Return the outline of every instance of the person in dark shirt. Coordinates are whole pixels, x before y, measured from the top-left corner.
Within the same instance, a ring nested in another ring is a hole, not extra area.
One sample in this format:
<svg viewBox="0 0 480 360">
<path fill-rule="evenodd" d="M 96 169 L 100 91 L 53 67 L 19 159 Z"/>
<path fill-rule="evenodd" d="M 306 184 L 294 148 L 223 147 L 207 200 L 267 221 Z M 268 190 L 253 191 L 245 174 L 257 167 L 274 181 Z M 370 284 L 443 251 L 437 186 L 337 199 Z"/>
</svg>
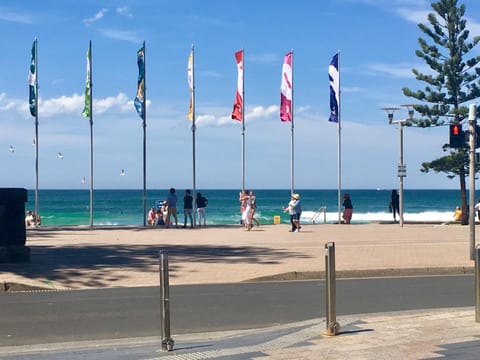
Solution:
<svg viewBox="0 0 480 360">
<path fill-rule="evenodd" d="M 344 194 L 344 202 L 343 200 L 344 211 L 342 216 L 345 224 L 350 224 L 353 212 L 353 206 L 349 194 Z"/>
<path fill-rule="evenodd" d="M 392 190 L 389 205 L 389 209 L 393 214 L 393 218 L 395 222 L 396 220 L 396 214 L 399 214 L 399 196 L 397 190 Z"/>
<path fill-rule="evenodd" d="M 192 215 L 193 205 L 193 198 L 191 194 L 190 190 L 185 190 L 185 195 L 183 199 L 184 201 L 184 209 L 183 207 L 184 213 L 184 223 L 183 228 L 187 228 L 187 218 L 189 218 L 191 223 L 190 227 L 193 228 L 193 219 Z"/>
<path fill-rule="evenodd" d="M 198 218 L 199 226 L 201 226 L 202 220 L 203 218 L 203 225 L 206 226 L 206 222 L 205 209 L 208 203 L 208 200 L 199 192 L 198 191 L 196 199 Z"/>
</svg>

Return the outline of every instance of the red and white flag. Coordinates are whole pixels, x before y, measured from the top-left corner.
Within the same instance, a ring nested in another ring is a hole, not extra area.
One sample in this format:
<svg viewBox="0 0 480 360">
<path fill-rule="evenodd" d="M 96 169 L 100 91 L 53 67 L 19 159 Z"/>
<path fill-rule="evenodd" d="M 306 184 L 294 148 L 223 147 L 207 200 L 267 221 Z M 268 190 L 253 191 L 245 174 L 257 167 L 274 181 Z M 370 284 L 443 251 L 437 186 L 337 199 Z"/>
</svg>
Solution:
<svg viewBox="0 0 480 360">
<path fill-rule="evenodd" d="M 235 57 L 237 64 L 238 75 L 237 88 L 233 109 L 231 116 L 232 119 L 240 121 L 243 121 L 243 70 L 244 54 L 243 50 L 235 52 Z"/>
<path fill-rule="evenodd" d="M 282 69 L 281 92 L 280 115 L 280 119 L 285 122 L 292 121 L 292 94 L 293 90 L 292 77 L 292 62 L 293 52 L 290 52 L 285 55 L 283 66 Z"/>
</svg>

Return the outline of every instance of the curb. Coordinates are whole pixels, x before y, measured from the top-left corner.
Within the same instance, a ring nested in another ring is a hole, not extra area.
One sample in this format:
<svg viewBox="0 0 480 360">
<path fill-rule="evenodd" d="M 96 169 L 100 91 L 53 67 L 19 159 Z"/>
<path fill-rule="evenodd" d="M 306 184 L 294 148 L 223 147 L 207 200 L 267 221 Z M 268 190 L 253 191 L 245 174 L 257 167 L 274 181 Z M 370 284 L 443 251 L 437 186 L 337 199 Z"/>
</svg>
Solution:
<svg viewBox="0 0 480 360">
<path fill-rule="evenodd" d="M 459 275 L 474 274 L 474 267 L 459 266 L 457 267 L 442 267 L 408 268 L 394 269 L 396 268 L 378 269 L 352 270 L 342 270 L 336 271 L 336 278 L 360 278 L 383 277 L 421 276 L 450 275 Z M 310 272 L 290 272 L 254 278 L 244 281 L 245 282 L 279 281 L 284 281 L 325 279 L 325 271 L 314 271 Z"/>
</svg>

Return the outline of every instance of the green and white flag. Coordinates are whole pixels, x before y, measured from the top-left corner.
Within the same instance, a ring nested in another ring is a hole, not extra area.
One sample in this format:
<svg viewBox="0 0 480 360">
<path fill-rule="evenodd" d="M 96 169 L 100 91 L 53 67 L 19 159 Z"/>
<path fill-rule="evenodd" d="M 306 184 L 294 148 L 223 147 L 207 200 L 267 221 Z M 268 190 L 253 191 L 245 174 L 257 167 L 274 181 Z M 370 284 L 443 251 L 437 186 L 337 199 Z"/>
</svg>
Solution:
<svg viewBox="0 0 480 360">
<path fill-rule="evenodd" d="M 85 106 L 83 111 L 82 114 L 84 117 L 89 118 L 91 114 L 91 61 L 91 41 L 87 50 L 87 72 L 85 94 Z"/>
<path fill-rule="evenodd" d="M 37 40 L 35 39 L 32 46 L 31 57 L 31 62 L 29 74 L 29 104 L 30 112 L 32 116 L 37 116 L 37 84 L 36 69 L 37 63 L 36 59 L 37 47 Z"/>
</svg>

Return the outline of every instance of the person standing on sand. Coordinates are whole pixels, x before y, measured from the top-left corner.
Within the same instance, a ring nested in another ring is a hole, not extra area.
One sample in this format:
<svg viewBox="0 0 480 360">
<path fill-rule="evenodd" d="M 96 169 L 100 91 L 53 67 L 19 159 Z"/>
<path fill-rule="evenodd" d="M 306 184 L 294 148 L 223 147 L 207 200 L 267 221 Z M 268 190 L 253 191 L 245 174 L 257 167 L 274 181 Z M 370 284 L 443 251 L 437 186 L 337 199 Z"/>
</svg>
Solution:
<svg viewBox="0 0 480 360">
<path fill-rule="evenodd" d="M 205 208 L 208 204 L 208 200 L 199 192 L 198 191 L 196 198 L 197 209 L 198 215 L 198 222 L 199 226 L 201 226 L 202 218 L 203 220 L 203 225 L 206 226 L 206 221 Z"/>
<path fill-rule="evenodd" d="M 187 228 L 187 218 L 190 218 L 191 228 L 193 228 L 193 219 L 192 215 L 193 205 L 193 198 L 191 194 L 190 190 L 185 190 L 184 203 L 184 223 L 183 228 Z"/>
<path fill-rule="evenodd" d="M 350 224 L 353 212 L 353 206 L 349 194 L 344 194 L 344 202 L 343 200 L 344 211 L 342 216 L 345 224 Z"/>
<path fill-rule="evenodd" d="M 170 227 L 171 222 L 170 219 L 172 215 L 173 215 L 175 222 L 175 226 L 178 227 L 177 208 L 177 196 L 175 193 L 175 188 L 170 188 L 169 193 L 168 197 L 167 195 L 166 206 L 168 207 L 167 218 L 166 222 L 167 228 Z"/>
<path fill-rule="evenodd" d="M 396 220 L 396 214 L 399 214 L 399 196 L 397 190 L 392 190 L 390 198 L 389 207 L 391 213 L 392 211 L 393 215 L 394 223 Z"/>
</svg>

